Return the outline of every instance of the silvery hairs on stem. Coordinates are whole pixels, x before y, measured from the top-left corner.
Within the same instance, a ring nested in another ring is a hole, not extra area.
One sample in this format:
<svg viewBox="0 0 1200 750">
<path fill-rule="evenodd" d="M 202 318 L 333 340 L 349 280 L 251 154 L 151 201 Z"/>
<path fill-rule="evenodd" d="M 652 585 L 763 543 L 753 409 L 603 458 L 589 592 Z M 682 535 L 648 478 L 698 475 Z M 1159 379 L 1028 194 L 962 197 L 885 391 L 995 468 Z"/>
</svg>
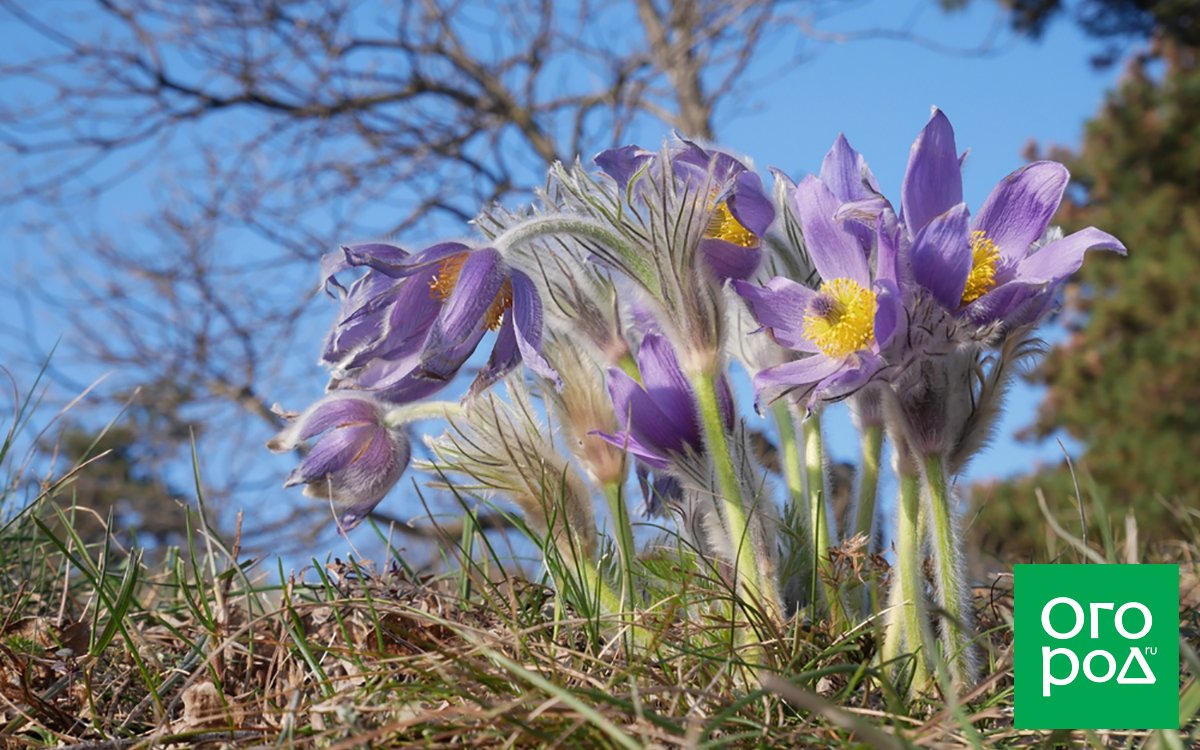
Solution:
<svg viewBox="0 0 1200 750">
<path fill-rule="evenodd" d="M 724 329 L 722 296 L 714 292 L 716 281 L 700 255 L 700 245 L 713 213 L 711 198 L 721 188 L 710 176 L 700 184 L 677 178 L 666 146 L 656 157 L 646 162 L 624 189 L 610 178 L 593 176 L 577 162 L 569 168 L 559 162 L 551 168 L 547 192 L 568 212 L 601 229 L 607 240 L 575 234 L 590 256 L 628 277 L 656 309 L 662 330 L 675 345 L 687 371 L 715 373 L 719 368 Z"/>
<path fill-rule="evenodd" d="M 445 433 L 435 438 L 427 437 L 426 442 L 436 459 L 419 464 L 420 468 L 443 475 L 439 486 L 449 486 L 451 476 L 464 478 L 453 482 L 455 491 L 475 492 L 485 496 L 503 496 L 517 505 L 530 528 L 541 534 L 548 534 L 566 559 L 582 562 L 595 556 L 597 548 L 597 533 L 591 498 L 584 480 L 566 458 L 554 448 L 552 429 L 535 412 L 529 391 L 518 374 L 505 379 L 509 401 L 500 400 L 494 389 L 467 401 L 461 415 L 452 417 Z"/>
</svg>

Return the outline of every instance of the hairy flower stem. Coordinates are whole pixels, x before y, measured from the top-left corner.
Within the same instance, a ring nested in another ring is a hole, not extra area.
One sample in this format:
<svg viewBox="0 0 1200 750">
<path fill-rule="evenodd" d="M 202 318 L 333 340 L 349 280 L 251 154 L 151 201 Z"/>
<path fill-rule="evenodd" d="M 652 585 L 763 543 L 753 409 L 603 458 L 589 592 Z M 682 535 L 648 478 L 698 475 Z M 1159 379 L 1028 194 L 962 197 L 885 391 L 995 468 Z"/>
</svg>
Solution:
<svg viewBox="0 0 1200 750">
<path fill-rule="evenodd" d="M 605 495 L 614 529 L 619 558 L 619 571 L 621 591 L 620 600 L 622 606 L 619 611 L 632 612 L 634 595 L 633 573 L 636 562 L 635 546 L 631 522 L 621 482 L 607 482 L 604 487 Z"/>
<path fill-rule="evenodd" d="M 459 402 L 435 401 L 426 401 L 402 405 L 389 409 L 383 418 L 383 422 L 390 427 L 398 427 L 406 425 L 414 421 L 426 419 L 449 419 L 463 415 L 464 407 Z"/>
<path fill-rule="evenodd" d="M 947 619 L 941 629 L 945 652 L 954 685 L 960 689 L 969 687 L 974 681 L 974 654 L 971 637 L 972 617 L 964 576 L 962 554 L 953 516 L 951 491 L 948 482 L 945 458 L 939 455 L 931 455 L 923 458 L 924 482 L 932 518 L 934 564 L 938 602 Z"/>
<path fill-rule="evenodd" d="M 646 284 L 655 281 L 654 269 L 643 249 L 634 245 L 627 239 L 603 224 L 591 219 L 575 216 L 558 214 L 536 217 L 518 223 L 492 239 L 492 245 L 505 257 L 511 248 L 553 235 L 569 236 L 599 244 L 618 257 L 630 273 Z"/>
<path fill-rule="evenodd" d="M 883 430 L 881 425 L 863 426 L 861 431 L 860 442 L 862 453 L 862 461 L 860 469 L 860 477 L 857 495 L 854 533 L 867 535 L 869 553 L 878 551 L 876 546 L 879 533 L 875 526 L 875 516 L 883 437 Z"/>
<path fill-rule="evenodd" d="M 807 513 L 807 505 L 802 467 L 802 453 L 791 411 L 783 400 L 773 403 L 772 412 L 776 423 L 779 440 L 780 463 L 788 492 L 788 502 L 783 522 L 788 539 L 788 559 L 781 564 L 781 573 L 787 577 L 801 577 L 810 568 L 805 556 L 814 546 L 805 517 Z M 781 583 L 787 586 L 800 582 L 781 579 Z M 811 597 L 814 592 L 808 591 L 807 596 Z"/>
<path fill-rule="evenodd" d="M 852 535 L 866 537 L 865 552 L 869 555 L 878 554 L 881 534 L 876 522 L 876 514 L 880 464 L 883 441 L 883 429 L 881 424 L 860 426 L 860 445 L 862 454 L 855 500 Z M 869 567 L 867 581 L 861 585 L 855 584 L 847 596 L 847 602 L 863 606 L 863 613 L 878 612 L 879 596 L 879 576 Z"/>
<path fill-rule="evenodd" d="M 595 566 L 586 560 L 576 566 L 589 601 L 598 604 L 601 613 L 618 613 L 622 611 L 622 599 L 604 579 Z"/>
<path fill-rule="evenodd" d="M 829 589 L 828 582 L 833 581 L 834 575 L 830 554 L 834 532 L 830 515 L 826 483 L 823 441 L 820 417 L 820 412 L 815 412 L 802 422 L 802 432 L 804 440 L 805 471 L 810 530 L 814 560 L 814 603 L 822 602 L 827 605 L 836 630 L 850 622 L 846 608 L 838 592 Z"/>
<path fill-rule="evenodd" d="M 911 687 L 913 692 L 920 693 L 927 689 L 930 674 L 928 649 L 922 648 L 922 618 L 927 617 L 921 574 L 921 537 L 919 533 L 920 491 L 919 478 L 916 474 L 901 470 L 899 478 L 899 504 L 896 534 L 896 563 L 883 646 L 881 650 L 881 660 L 885 665 L 894 662 L 906 645 L 916 656 Z"/>
<path fill-rule="evenodd" d="M 763 581 L 754 546 L 755 537 L 750 527 L 750 512 L 743 497 L 742 484 L 733 457 L 717 395 L 717 377 L 714 373 L 692 373 L 690 377 L 696 396 L 706 446 L 714 464 L 722 508 L 734 556 L 734 569 L 737 588 L 744 592 L 751 605 L 760 609 L 771 622 L 781 623 L 783 611 L 773 581 Z"/>
</svg>

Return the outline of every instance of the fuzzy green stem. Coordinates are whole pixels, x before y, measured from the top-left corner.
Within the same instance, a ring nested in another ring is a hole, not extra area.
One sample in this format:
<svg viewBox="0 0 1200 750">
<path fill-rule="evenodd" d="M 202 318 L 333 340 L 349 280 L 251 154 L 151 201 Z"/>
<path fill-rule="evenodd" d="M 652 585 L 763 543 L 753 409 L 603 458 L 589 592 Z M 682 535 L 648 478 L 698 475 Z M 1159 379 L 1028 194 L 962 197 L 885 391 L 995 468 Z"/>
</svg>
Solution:
<svg viewBox="0 0 1200 750">
<path fill-rule="evenodd" d="M 925 606 L 921 575 L 921 538 L 919 534 L 920 493 L 918 476 L 901 472 L 899 479 L 899 504 L 896 534 L 896 574 L 888 604 L 893 608 L 889 611 L 881 655 L 882 662 L 886 664 L 895 661 L 905 644 L 921 657 L 914 664 L 912 691 L 919 693 L 927 689 L 930 672 L 928 666 L 928 655 L 922 647 L 922 629 L 921 618 L 925 616 Z"/>
<path fill-rule="evenodd" d="M 779 437 L 782 471 L 791 501 L 796 508 L 805 506 L 804 477 L 801 470 L 801 459 L 800 448 L 790 410 L 784 402 L 776 401 L 772 408 Z"/>
<path fill-rule="evenodd" d="M 835 578 L 830 553 L 834 532 L 826 489 L 824 451 L 820 415 L 818 411 L 804 420 L 802 429 L 805 448 L 805 466 L 809 521 L 812 538 L 815 576 L 814 600 L 827 603 L 836 628 L 848 624 L 849 618 L 845 606 L 837 592 L 829 590 L 827 583 Z"/>
<path fill-rule="evenodd" d="M 779 438 L 779 450 L 781 469 L 788 492 L 788 500 L 782 522 L 788 543 L 785 547 L 787 555 L 780 565 L 780 585 L 798 600 L 803 590 L 794 587 L 808 584 L 812 577 L 806 574 L 811 570 L 808 555 L 813 546 L 806 519 L 807 505 L 804 487 L 803 461 L 802 450 L 796 431 L 792 413 L 784 401 L 780 400 L 773 403 L 772 410 Z M 809 591 L 803 595 L 811 597 L 813 592 Z"/>
<path fill-rule="evenodd" d="M 585 560 L 576 566 L 581 578 L 581 582 L 585 587 L 589 600 L 598 604 L 602 613 L 614 614 L 623 612 L 622 600 L 598 571 L 596 566 Z"/>
<path fill-rule="evenodd" d="M 619 558 L 619 572 L 621 588 L 620 600 L 622 604 L 621 611 L 632 611 L 634 594 L 633 573 L 636 562 L 636 550 L 628 507 L 623 496 L 623 485 L 619 482 L 610 482 L 605 484 L 604 491 L 614 529 Z"/>
<path fill-rule="evenodd" d="M 796 432 L 795 423 L 791 411 L 783 401 L 776 401 L 772 407 L 772 412 L 775 420 L 780 443 L 779 448 L 781 469 L 788 492 L 789 502 L 785 521 L 788 526 L 788 532 L 794 539 L 801 540 L 809 550 L 813 547 L 807 524 L 803 517 L 807 514 L 807 503 L 804 485 L 802 446 Z"/>
<path fill-rule="evenodd" d="M 945 460 L 941 455 L 925 456 L 922 465 L 932 520 L 934 565 L 937 587 L 938 604 L 948 619 L 941 629 L 947 661 L 955 686 L 960 689 L 968 687 L 974 678 L 974 656 L 970 633 L 972 619 L 967 589 L 963 576 L 962 554 L 953 516 L 952 498 L 948 483 Z"/>
<path fill-rule="evenodd" d="M 717 394 L 717 376 L 709 373 L 694 373 L 690 379 L 695 392 L 706 444 L 714 465 L 726 523 L 734 556 L 734 573 L 737 587 L 744 591 L 749 601 L 763 610 L 769 618 L 777 622 L 782 621 L 782 608 L 772 583 L 762 581 L 755 555 L 748 511 L 743 497 L 742 486 L 731 450 Z"/>
<path fill-rule="evenodd" d="M 592 219 L 568 215 L 546 215 L 525 220 L 511 227 L 493 239 L 491 244 L 503 255 L 507 255 L 511 248 L 551 236 L 568 236 L 591 241 L 598 244 L 616 256 L 628 272 L 653 292 L 659 288 L 658 279 L 645 251 L 611 228 Z"/>
<path fill-rule="evenodd" d="M 860 427 L 860 445 L 862 454 L 855 502 L 852 532 L 854 536 L 866 536 L 865 552 L 872 556 L 880 551 L 880 536 L 876 516 L 880 463 L 883 441 L 883 425 L 865 425 Z M 861 586 L 855 583 L 846 601 L 860 603 L 867 613 L 878 611 L 879 597 L 879 576 L 869 568 L 867 579 Z"/>
<path fill-rule="evenodd" d="M 827 495 L 825 487 L 825 473 L 824 456 L 820 417 L 820 413 L 815 413 L 802 423 L 805 448 L 805 467 L 807 480 L 810 527 L 813 531 L 816 558 L 819 568 L 827 572 L 830 564 L 829 550 L 831 546 L 831 533 Z"/>
<path fill-rule="evenodd" d="M 458 402 L 436 401 L 430 401 L 407 404 L 389 409 L 383 417 L 383 423 L 390 427 L 401 427 L 411 422 L 426 419 L 452 419 L 462 415 L 464 410 L 462 405 Z"/>
<path fill-rule="evenodd" d="M 868 538 L 868 551 L 877 552 L 877 530 L 874 524 L 883 438 L 883 430 L 881 425 L 863 426 L 859 443 L 862 450 L 862 459 L 857 497 L 854 534 L 866 534 Z"/>
</svg>

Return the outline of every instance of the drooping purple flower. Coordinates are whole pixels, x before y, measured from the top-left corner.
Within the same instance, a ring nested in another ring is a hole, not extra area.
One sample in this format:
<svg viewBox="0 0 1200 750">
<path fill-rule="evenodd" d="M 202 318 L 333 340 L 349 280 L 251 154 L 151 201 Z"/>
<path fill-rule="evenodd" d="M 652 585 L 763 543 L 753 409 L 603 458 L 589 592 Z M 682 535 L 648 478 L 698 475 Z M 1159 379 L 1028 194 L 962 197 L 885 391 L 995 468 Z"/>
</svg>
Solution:
<svg viewBox="0 0 1200 750">
<path fill-rule="evenodd" d="M 700 249 L 707 265 L 719 280 L 748 278 L 757 268 L 762 258 L 761 239 L 775 218 L 775 210 L 764 189 L 761 178 L 740 160 L 724 151 L 706 149 L 686 139 L 668 152 L 669 169 L 673 177 L 697 192 L 697 199 L 702 201 L 702 220 L 706 222 Z M 662 167 L 653 164 L 660 156 L 633 145 L 602 151 L 593 161 L 624 190 L 636 176 L 649 181 L 662 178 Z"/>
<path fill-rule="evenodd" d="M 852 224 L 835 219 L 843 203 L 820 178 L 810 176 L 797 186 L 794 195 L 795 207 L 812 261 L 823 282 L 815 290 L 783 277 L 776 277 L 763 286 L 734 281 L 734 289 L 744 299 L 758 322 L 779 344 L 809 356 L 761 370 L 753 379 L 760 403 L 768 403 L 790 392 L 798 398 L 833 400 L 853 393 L 876 377 L 886 364 L 881 352 L 889 345 L 901 322 L 901 299 L 895 276 L 896 243 L 886 230 L 882 216 L 877 219 L 874 244 L 875 274 L 871 272 L 859 235 L 852 231 Z"/>
<path fill-rule="evenodd" d="M 455 376 L 489 330 L 498 332 L 490 358 L 472 386 L 473 392 L 489 386 L 521 362 L 545 378 L 557 378 L 540 353 L 543 308 L 535 286 L 526 274 L 509 266 L 494 247 L 472 248 L 460 243 L 440 243 L 413 254 L 397 247 L 380 243 L 343 247 L 341 261 L 326 265 L 330 285 L 339 286 L 333 273 L 351 267 L 367 267 L 367 274 L 353 283 L 345 294 L 341 316 L 327 340 L 322 360 L 336 370 L 333 387 L 368 391 L 389 402 L 404 403 L 425 397 L 440 389 Z"/>
<path fill-rule="evenodd" d="M 1040 246 L 1070 179 L 1066 167 L 1053 161 L 1037 161 L 1012 172 L 995 187 L 973 220 L 962 200 L 961 176 L 952 127 L 943 112 L 936 111 L 914 144 L 903 184 L 904 221 L 912 235 L 911 266 L 914 282 L 929 292 L 945 310 L 980 325 L 1001 321 L 1012 326 L 1032 323 L 1048 306 L 1058 286 L 1081 267 L 1085 253 L 1092 248 L 1124 253 L 1126 248 L 1114 237 L 1091 226 Z"/>
<path fill-rule="evenodd" d="M 305 495 L 331 500 L 338 513 L 338 526 L 345 531 L 353 529 L 369 514 L 401 477 L 409 462 L 411 454 L 409 441 L 399 428 L 389 427 L 385 422 L 385 404 L 362 394 L 339 393 L 328 395 L 294 418 L 288 426 L 268 442 L 268 448 L 277 452 L 291 451 L 316 438 L 315 442 L 298 467 L 290 473 L 284 487 L 305 484 Z"/>
<path fill-rule="evenodd" d="M 653 332 L 643 338 L 637 357 L 641 383 L 617 368 L 609 369 L 609 390 L 621 432 L 617 434 L 597 433 L 603 439 L 628 451 L 647 464 L 658 469 L 670 468 L 672 456 L 703 452 L 703 441 L 695 395 L 667 339 Z M 723 380 L 717 394 L 727 427 L 732 428 L 733 420 L 732 395 L 727 382 Z"/>
</svg>

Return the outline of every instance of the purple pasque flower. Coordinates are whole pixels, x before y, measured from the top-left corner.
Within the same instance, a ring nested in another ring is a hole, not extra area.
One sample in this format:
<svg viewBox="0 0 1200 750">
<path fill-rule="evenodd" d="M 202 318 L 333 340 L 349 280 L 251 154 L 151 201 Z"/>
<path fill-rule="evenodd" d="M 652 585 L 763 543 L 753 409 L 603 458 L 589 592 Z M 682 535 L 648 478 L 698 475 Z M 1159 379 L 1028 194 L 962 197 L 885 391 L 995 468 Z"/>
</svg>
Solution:
<svg viewBox="0 0 1200 750">
<path fill-rule="evenodd" d="M 1058 286 L 1081 267 L 1086 251 L 1096 249 L 1126 253 L 1123 243 L 1109 234 L 1090 226 L 1065 237 L 1043 242 L 1070 179 L 1066 167 L 1054 161 L 1037 161 L 1012 172 L 995 187 L 973 220 L 962 200 L 961 161 L 957 154 L 953 128 L 944 113 L 937 109 L 913 145 L 902 188 L 903 221 L 912 235 L 910 259 L 913 282 L 926 290 L 946 311 L 980 325 L 999 321 L 1012 326 L 1032 323 L 1047 309 Z"/>
<path fill-rule="evenodd" d="M 813 263 L 822 281 L 816 290 L 783 277 L 775 277 L 762 286 L 736 281 L 734 287 L 764 330 L 780 345 L 809 355 L 762 370 L 753 377 L 759 403 L 768 403 L 790 392 L 798 399 L 833 400 L 850 395 L 875 378 L 886 365 L 882 352 L 890 344 L 902 320 L 901 301 L 895 275 L 896 238 L 888 231 L 882 215 L 877 219 L 874 244 L 875 274 L 871 273 L 867 255 L 851 224 L 835 219 L 843 203 L 820 178 L 810 176 L 795 187 L 794 206 Z"/>
<path fill-rule="evenodd" d="M 666 156 L 671 175 L 689 188 L 696 190 L 701 201 L 705 230 L 700 241 L 700 251 L 710 269 L 719 280 L 750 278 L 762 259 L 761 239 L 775 219 L 775 210 L 759 176 L 740 160 L 725 151 L 704 148 L 690 141 L 684 140 L 667 151 Z M 635 146 L 627 146 L 603 151 L 593 161 L 624 190 L 638 190 L 638 181 L 661 179 L 663 168 L 655 163 L 663 157 Z"/>
<path fill-rule="evenodd" d="M 352 529 L 362 521 L 396 483 L 407 467 L 411 456 L 410 444 L 402 430 L 388 425 L 385 418 L 386 405 L 364 394 L 345 392 L 329 394 L 292 419 L 291 423 L 268 442 L 268 447 L 275 452 L 290 452 L 313 439 L 317 439 L 298 467 L 290 473 L 283 486 L 289 487 L 304 483 L 306 495 L 331 500 L 338 513 L 338 525 L 344 532 Z"/>
<path fill-rule="evenodd" d="M 640 382 L 620 369 L 610 368 L 608 387 L 621 432 L 617 434 L 598 432 L 598 436 L 610 443 L 626 450 L 648 465 L 657 469 L 672 468 L 672 459 L 690 454 L 701 454 L 704 449 L 699 415 L 694 393 L 667 338 L 655 333 L 649 333 L 644 336 L 637 354 Z M 727 381 L 722 379 L 718 394 L 723 417 L 728 428 L 732 429 L 734 417 L 732 395 Z"/>
<path fill-rule="evenodd" d="M 390 403 L 406 403 L 428 396 L 451 381 L 489 330 L 498 332 L 490 358 L 472 385 L 473 392 L 486 388 L 523 361 L 534 372 L 554 380 L 556 376 L 540 353 L 543 313 L 541 300 L 531 279 L 523 272 L 511 267 L 494 247 L 475 248 L 448 241 L 413 254 L 393 245 L 376 243 L 343 247 L 342 257 L 326 264 L 327 285 L 342 288 L 333 274 L 346 268 L 365 266 L 369 271 L 346 290 L 340 317 L 326 342 L 322 360 L 334 369 L 333 388 L 368 391 Z"/>
</svg>

